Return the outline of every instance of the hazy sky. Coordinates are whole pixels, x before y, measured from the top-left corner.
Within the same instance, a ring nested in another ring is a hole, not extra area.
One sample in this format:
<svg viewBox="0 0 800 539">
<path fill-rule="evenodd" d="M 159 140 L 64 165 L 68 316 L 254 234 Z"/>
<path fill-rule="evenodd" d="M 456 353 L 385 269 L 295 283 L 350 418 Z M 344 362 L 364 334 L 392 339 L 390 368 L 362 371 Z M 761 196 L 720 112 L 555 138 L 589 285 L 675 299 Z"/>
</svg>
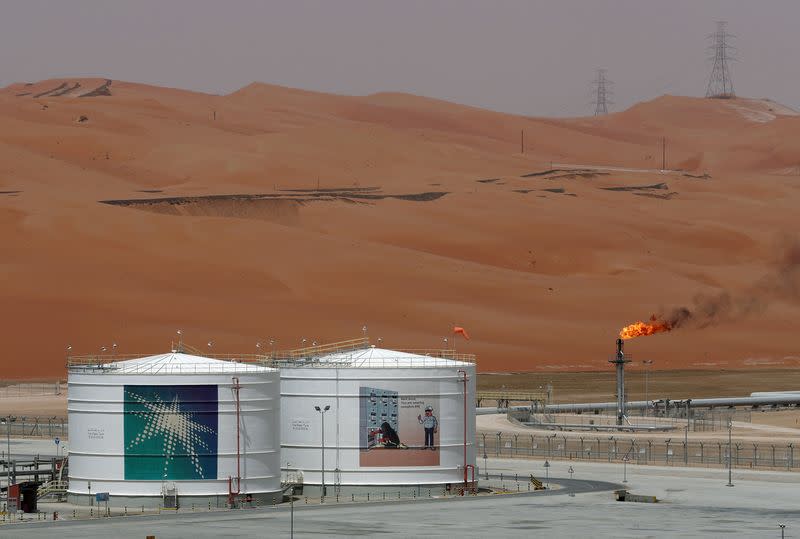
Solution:
<svg viewBox="0 0 800 539">
<path fill-rule="evenodd" d="M 520 114 L 559 116 L 591 114 L 590 84 L 596 68 L 606 68 L 615 90 L 613 111 L 665 93 L 704 96 L 710 68 L 706 48 L 716 20 L 727 20 L 739 53 L 731 70 L 737 95 L 769 98 L 800 109 L 798 57 L 800 50 L 800 0 L 483 0 L 288 0 L 284 2 L 241 0 L 0 0 L 0 85 L 67 76 L 98 76 L 226 94 L 255 80 L 315 90 L 349 94 L 365 94 L 381 91 L 402 91 Z"/>
</svg>

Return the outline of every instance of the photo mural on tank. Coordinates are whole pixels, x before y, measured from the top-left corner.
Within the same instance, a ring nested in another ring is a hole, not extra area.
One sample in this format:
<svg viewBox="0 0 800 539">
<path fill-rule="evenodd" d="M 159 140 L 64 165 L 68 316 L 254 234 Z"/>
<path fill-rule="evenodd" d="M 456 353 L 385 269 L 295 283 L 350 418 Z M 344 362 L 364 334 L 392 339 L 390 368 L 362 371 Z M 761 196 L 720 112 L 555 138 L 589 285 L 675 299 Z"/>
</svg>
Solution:
<svg viewBox="0 0 800 539">
<path fill-rule="evenodd" d="M 218 393 L 216 385 L 157 386 L 125 385 L 124 390 L 124 446 L 125 450 L 124 469 L 126 480 L 196 480 L 217 479 L 218 416 Z"/>
<path fill-rule="evenodd" d="M 365 467 L 376 466 L 438 466 L 440 461 L 439 425 L 438 414 L 439 397 L 404 395 L 391 389 L 361 386 L 359 394 L 360 428 L 360 465 Z"/>
</svg>

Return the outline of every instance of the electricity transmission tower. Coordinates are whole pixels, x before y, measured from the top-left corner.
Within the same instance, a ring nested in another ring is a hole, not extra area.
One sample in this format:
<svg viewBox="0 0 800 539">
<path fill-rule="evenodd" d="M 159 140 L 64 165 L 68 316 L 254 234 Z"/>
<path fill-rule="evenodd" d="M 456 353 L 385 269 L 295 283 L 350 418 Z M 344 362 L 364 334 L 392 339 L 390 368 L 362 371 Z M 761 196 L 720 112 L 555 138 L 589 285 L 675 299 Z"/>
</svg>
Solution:
<svg viewBox="0 0 800 539">
<path fill-rule="evenodd" d="M 614 82 L 606 78 L 606 69 L 598 69 L 596 79 L 592 82 L 594 101 L 591 102 L 595 107 L 594 115 L 599 115 L 608 114 L 608 105 L 613 103 L 610 99 L 613 93 L 610 87 Z"/>
<path fill-rule="evenodd" d="M 709 49 L 712 53 L 710 60 L 713 60 L 713 66 L 706 93 L 707 98 L 729 99 L 735 97 L 732 80 L 729 68 L 729 62 L 734 59 L 735 48 L 729 44 L 729 39 L 735 36 L 726 32 L 726 22 L 722 21 L 717 21 L 717 31 L 707 37 L 713 42 Z"/>
</svg>

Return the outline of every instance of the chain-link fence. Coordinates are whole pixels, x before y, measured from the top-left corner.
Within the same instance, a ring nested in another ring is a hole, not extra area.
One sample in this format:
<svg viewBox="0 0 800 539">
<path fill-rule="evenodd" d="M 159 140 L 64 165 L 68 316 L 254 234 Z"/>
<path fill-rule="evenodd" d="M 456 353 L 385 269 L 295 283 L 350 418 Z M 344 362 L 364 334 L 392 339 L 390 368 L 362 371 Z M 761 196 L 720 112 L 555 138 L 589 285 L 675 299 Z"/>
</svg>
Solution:
<svg viewBox="0 0 800 539">
<path fill-rule="evenodd" d="M 16 438 L 37 437 L 58 437 L 64 439 L 68 436 L 68 424 L 66 418 L 50 417 L 31 417 L 8 416 L 0 418 L 0 438 L 7 436 Z"/>
<path fill-rule="evenodd" d="M 727 440 L 691 441 L 687 444 L 683 437 L 663 440 L 655 440 L 621 436 L 595 437 L 574 437 L 558 434 L 530 434 L 478 433 L 478 457 L 530 458 L 622 462 L 626 458 L 628 462 L 638 464 L 719 467 L 727 466 L 729 452 L 735 468 L 769 468 L 795 470 L 800 466 L 800 459 L 796 459 L 796 449 L 793 444 L 784 442 L 762 443 L 733 439 L 729 447 Z"/>
<path fill-rule="evenodd" d="M 180 501 L 178 508 L 154 507 L 143 505 L 120 506 L 115 504 L 109 507 L 99 502 L 98 506 L 88 507 L 61 506 L 39 502 L 39 513 L 24 514 L 20 511 L 6 511 L 5 501 L 0 502 L 0 525 L 8 523 L 24 521 L 28 522 L 52 520 L 80 520 L 147 515 L 178 514 L 245 511 L 262 507 L 276 507 L 275 503 L 266 505 L 256 500 L 238 502 L 235 508 L 226 508 L 226 497 L 221 496 L 214 502 L 195 502 L 185 498 Z M 420 501 L 461 497 L 465 493 L 458 483 L 450 489 L 420 485 L 402 490 L 375 487 L 372 491 L 346 494 L 330 494 L 323 499 L 299 494 L 294 496 L 293 502 L 295 506 L 360 504 L 369 503 L 384 504 L 388 502 L 407 501 Z M 528 481 L 516 482 L 513 488 L 509 477 L 507 484 L 503 484 L 503 489 L 507 492 L 520 492 L 532 489 Z M 478 489 L 467 490 L 466 496 L 479 496 Z M 283 504 L 289 505 L 288 499 L 284 499 Z"/>
<path fill-rule="evenodd" d="M 65 389 L 65 385 L 60 381 L 54 382 L 35 382 L 13 383 L 2 383 L 0 386 L 0 398 L 26 397 L 33 396 L 60 395 Z"/>
</svg>

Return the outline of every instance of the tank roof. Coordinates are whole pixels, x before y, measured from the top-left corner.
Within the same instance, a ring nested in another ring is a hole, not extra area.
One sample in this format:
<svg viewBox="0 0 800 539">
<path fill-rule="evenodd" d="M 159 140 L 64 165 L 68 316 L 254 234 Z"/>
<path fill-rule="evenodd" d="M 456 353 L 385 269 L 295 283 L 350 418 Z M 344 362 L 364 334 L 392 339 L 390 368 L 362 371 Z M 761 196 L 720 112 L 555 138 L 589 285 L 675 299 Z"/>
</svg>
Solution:
<svg viewBox="0 0 800 539">
<path fill-rule="evenodd" d="M 84 363 L 77 358 L 71 358 L 69 365 L 70 372 L 121 374 L 198 374 L 270 372 L 276 370 L 259 364 L 239 362 L 234 358 L 224 360 L 189 354 L 177 351 L 167 353 L 108 362 L 99 362 L 88 357 Z"/>
<path fill-rule="evenodd" d="M 399 351 L 369 346 L 367 347 L 316 356 L 311 354 L 305 357 L 297 357 L 285 362 L 279 362 L 280 366 L 286 368 L 318 367 L 319 368 L 338 367 L 351 368 L 442 368 L 474 365 L 475 356 L 470 354 L 458 354 L 451 350 L 439 350 Z"/>
</svg>

